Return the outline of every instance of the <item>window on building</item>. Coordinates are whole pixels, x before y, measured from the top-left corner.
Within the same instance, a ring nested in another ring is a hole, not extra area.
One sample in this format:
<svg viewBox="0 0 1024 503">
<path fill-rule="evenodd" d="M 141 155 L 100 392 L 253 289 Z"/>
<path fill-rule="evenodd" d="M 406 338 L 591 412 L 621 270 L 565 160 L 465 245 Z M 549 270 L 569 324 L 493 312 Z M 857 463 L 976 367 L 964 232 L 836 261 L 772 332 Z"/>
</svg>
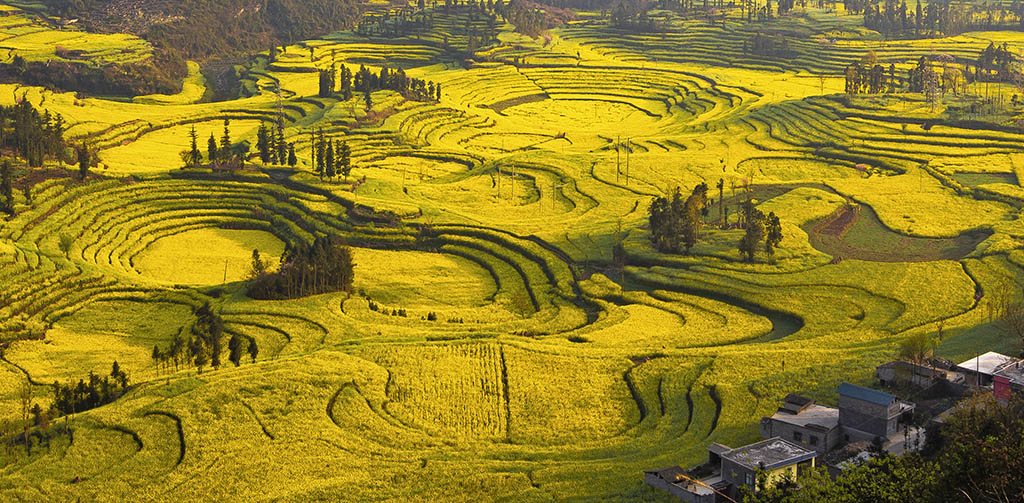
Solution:
<svg viewBox="0 0 1024 503">
<path fill-rule="evenodd" d="M 745 481 L 747 486 L 753 487 L 754 483 L 753 475 L 749 473 L 748 472 L 745 476 Z"/>
<path fill-rule="evenodd" d="M 818 437 L 813 435 L 812 435 L 809 437 L 809 441 L 810 445 L 814 446 L 818 445 Z"/>
<path fill-rule="evenodd" d="M 793 432 L 793 440 L 797 442 L 801 442 L 802 440 L 802 433 L 800 432 Z"/>
</svg>

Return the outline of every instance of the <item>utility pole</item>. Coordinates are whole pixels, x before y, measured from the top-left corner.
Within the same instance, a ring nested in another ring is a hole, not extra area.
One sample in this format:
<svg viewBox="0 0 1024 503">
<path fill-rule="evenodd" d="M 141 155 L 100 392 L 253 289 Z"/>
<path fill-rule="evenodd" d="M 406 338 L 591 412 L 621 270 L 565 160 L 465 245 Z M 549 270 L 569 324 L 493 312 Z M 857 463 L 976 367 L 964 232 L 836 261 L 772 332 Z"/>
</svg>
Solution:
<svg viewBox="0 0 1024 503">
<path fill-rule="evenodd" d="M 228 260 L 226 257 L 224 267 L 224 271 L 222 283 L 226 283 L 226 277 L 228 264 Z"/>
<path fill-rule="evenodd" d="M 617 136 L 616 141 L 616 170 L 617 168 L 616 180 L 618 183 L 621 170 L 620 167 L 620 158 L 621 140 L 619 136 Z"/>
<path fill-rule="evenodd" d="M 629 185 L 629 163 L 631 148 L 631 138 L 628 137 L 626 147 L 626 184 Z"/>
</svg>

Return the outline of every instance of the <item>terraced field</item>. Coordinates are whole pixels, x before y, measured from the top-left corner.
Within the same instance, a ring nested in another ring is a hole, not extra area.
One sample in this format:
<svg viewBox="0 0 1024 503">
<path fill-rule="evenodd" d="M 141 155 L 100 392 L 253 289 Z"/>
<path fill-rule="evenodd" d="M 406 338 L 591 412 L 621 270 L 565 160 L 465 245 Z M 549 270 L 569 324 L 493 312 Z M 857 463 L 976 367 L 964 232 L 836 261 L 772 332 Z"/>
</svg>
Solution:
<svg viewBox="0 0 1024 503">
<path fill-rule="evenodd" d="M 461 48 L 467 11 L 457 8 L 437 14 L 432 30 L 384 40 L 347 32 L 290 45 L 272 61 L 260 54 L 243 75 L 244 98 L 205 103 L 197 86 L 178 95 L 116 102 L 9 84 L 0 89 L 0 102 L 28 101 L 66 119 L 72 139 L 97 146 L 102 166 L 84 182 L 64 171 L 14 195 L 16 215 L 0 224 L 0 435 L 19 420 L 18 392 L 27 380 L 45 408 L 52 383 L 107 372 L 115 358 L 129 371 L 134 386 L 119 400 L 68 419 L 74 433 L 33 449 L 0 450 L 0 501 L 57 500 L 646 501 L 665 499 L 642 484 L 642 469 L 703 461 L 708 442 L 736 445 L 757 438 L 757 421 L 788 393 L 804 393 L 829 403 L 837 381 L 869 381 L 873 367 L 891 357 L 899 340 L 918 333 L 943 333 L 942 356 L 967 359 L 979 348 L 1017 351 L 990 323 L 995 291 L 1021 277 L 1024 141 L 1011 123 L 986 117 L 953 121 L 947 111 L 963 100 L 950 94 L 933 111 L 921 94 L 841 96 L 841 71 L 869 48 L 904 72 L 921 56 L 940 51 L 971 60 L 998 34 L 976 33 L 945 39 L 886 41 L 859 26 L 859 17 L 802 9 L 769 25 L 790 38 L 795 57 L 783 61 L 746 55 L 739 48 L 756 29 L 730 14 L 723 26 L 681 20 L 666 34 L 643 36 L 611 30 L 595 13 L 550 32 L 550 41 L 529 39 L 499 25 L 498 44 L 482 48 L 465 67 L 454 62 L 442 41 Z M 354 250 L 355 292 L 281 301 L 251 300 L 242 282 L 253 248 L 276 263 L 285 246 L 329 234 L 341 235 Z M 256 362 L 197 371 L 156 366 L 150 354 L 196 320 L 196 310 L 207 302 L 222 316 L 227 333 L 257 341 Z M 229 118 L 233 140 L 254 143 L 259 123 L 281 124 L 299 159 L 297 167 L 255 165 L 238 172 L 180 169 L 192 126 L 201 140 L 220 133 Z M 650 245 L 646 211 L 653 197 L 703 182 L 713 188 L 703 236 L 689 255 L 659 254 Z M 316 69 L 333 63 L 379 72 L 382 64 L 443 86 L 440 102 L 410 101 L 391 91 L 375 91 L 368 111 L 363 96 L 319 98 Z M 727 226 L 748 198 L 781 220 L 784 237 L 775 255 L 745 264 L 736 248 L 743 231 Z M 322 179 L 311 172 L 311 132 L 350 145 L 354 168 L 348 179 Z M 611 250 L 621 242 L 626 256 L 617 264 Z M 1024 112 L 1008 104 L 1003 117 Z"/>
</svg>

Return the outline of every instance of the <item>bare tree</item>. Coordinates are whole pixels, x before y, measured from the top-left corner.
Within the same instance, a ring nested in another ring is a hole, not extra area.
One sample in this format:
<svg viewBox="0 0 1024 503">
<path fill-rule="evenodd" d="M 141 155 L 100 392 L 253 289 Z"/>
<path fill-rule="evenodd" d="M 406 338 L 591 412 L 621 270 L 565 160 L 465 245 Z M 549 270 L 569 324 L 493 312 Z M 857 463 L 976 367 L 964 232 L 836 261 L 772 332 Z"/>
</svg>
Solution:
<svg viewBox="0 0 1024 503">
<path fill-rule="evenodd" d="M 24 437 L 26 450 L 26 454 L 30 454 L 29 429 L 29 415 L 32 399 L 32 384 L 26 379 L 23 386 L 19 391 L 19 396 L 22 414 L 22 419 L 24 427 Z"/>
<path fill-rule="evenodd" d="M 992 300 L 993 310 L 996 316 L 995 325 L 1006 334 L 1015 338 L 1024 346 L 1024 297 L 1019 287 L 1007 281 L 995 289 Z"/>
</svg>

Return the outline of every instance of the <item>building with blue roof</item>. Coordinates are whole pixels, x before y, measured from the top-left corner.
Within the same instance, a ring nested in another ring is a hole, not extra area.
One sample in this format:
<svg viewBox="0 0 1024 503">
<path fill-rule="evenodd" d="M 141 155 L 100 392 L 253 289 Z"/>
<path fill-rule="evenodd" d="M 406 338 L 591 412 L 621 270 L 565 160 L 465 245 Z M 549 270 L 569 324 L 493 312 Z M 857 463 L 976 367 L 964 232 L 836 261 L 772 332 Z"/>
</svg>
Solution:
<svg viewBox="0 0 1024 503">
<path fill-rule="evenodd" d="M 838 387 L 839 401 L 839 422 L 846 433 L 847 438 L 854 437 L 865 437 L 869 438 L 878 437 L 886 438 L 890 435 L 897 432 L 900 418 L 914 410 L 914 405 L 900 400 L 892 394 L 844 382 Z"/>
</svg>

